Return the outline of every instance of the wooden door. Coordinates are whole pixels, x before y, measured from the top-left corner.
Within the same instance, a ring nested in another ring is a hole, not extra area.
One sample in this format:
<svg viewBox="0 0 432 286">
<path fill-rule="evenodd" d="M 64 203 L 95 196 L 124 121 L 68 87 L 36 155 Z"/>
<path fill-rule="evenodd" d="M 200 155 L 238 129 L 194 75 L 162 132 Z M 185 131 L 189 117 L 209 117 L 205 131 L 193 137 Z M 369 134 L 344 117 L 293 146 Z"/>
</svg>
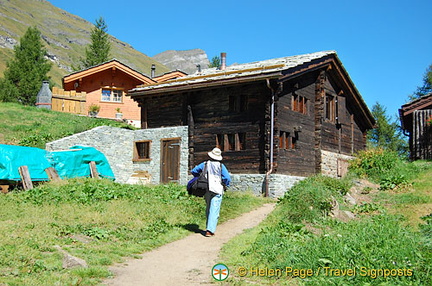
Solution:
<svg viewBox="0 0 432 286">
<path fill-rule="evenodd" d="M 162 139 L 161 142 L 162 149 L 161 168 L 161 183 L 178 182 L 180 173 L 180 138 L 171 138 L 169 139 Z"/>
</svg>

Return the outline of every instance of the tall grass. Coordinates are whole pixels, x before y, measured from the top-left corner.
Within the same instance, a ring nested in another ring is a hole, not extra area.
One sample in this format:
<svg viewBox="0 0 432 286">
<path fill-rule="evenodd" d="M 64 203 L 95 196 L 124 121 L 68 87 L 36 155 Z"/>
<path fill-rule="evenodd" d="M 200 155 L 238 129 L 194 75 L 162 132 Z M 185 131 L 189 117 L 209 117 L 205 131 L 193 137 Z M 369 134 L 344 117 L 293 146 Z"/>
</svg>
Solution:
<svg viewBox="0 0 432 286">
<path fill-rule="evenodd" d="M 374 150 L 366 154 L 366 162 L 356 161 L 354 167 L 359 174 L 373 178 L 380 182 L 392 173 L 414 180 L 418 175 L 421 180 L 409 181 L 413 187 L 412 191 L 399 192 L 389 192 L 382 189 L 374 202 L 354 207 L 351 210 L 362 214 L 355 219 L 347 222 L 342 222 L 327 216 L 331 201 L 337 200 L 343 208 L 350 209 L 343 202 L 342 196 L 350 186 L 349 182 L 318 176 L 309 178 L 295 185 L 280 201 L 275 211 L 256 229 L 249 231 L 233 240 L 224 247 L 221 259 L 231 270 L 232 275 L 227 282 L 231 285 L 246 285 L 252 283 L 263 285 L 432 285 L 432 214 L 422 217 L 425 221 L 418 230 L 406 222 L 411 219 L 406 211 L 412 205 L 416 211 L 424 204 L 431 204 L 430 188 L 431 164 L 419 162 L 415 164 L 404 162 L 384 152 Z M 375 211 L 357 211 L 367 207 Z M 388 212 L 396 206 L 397 212 Z M 421 178 L 429 178 L 429 184 Z M 261 275 L 257 269 L 262 269 Z"/>
<path fill-rule="evenodd" d="M 117 184 L 108 180 L 76 179 L 58 183 L 48 183 L 26 192 L 13 192 L 6 195 L 0 195 L 0 258 L 0 285 L 96 285 L 101 279 L 110 275 L 107 266 L 120 261 L 127 256 L 133 256 L 179 238 L 205 227 L 205 204 L 202 199 L 189 196 L 183 186 L 167 185 L 148 187 Z M 221 212 L 221 222 L 234 217 L 243 212 L 251 210 L 265 201 L 250 194 L 226 192 Z M 90 267 L 70 270 L 62 269 L 62 255 L 55 246 L 57 245 L 73 255 L 85 260 Z"/>
</svg>

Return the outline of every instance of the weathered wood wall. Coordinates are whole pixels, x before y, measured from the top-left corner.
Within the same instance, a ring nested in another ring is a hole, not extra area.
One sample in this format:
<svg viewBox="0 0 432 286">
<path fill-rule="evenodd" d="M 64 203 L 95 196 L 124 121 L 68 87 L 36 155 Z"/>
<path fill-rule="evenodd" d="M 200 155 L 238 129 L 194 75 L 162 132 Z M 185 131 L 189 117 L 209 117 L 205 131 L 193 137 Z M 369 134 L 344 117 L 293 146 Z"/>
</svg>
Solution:
<svg viewBox="0 0 432 286">
<path fill-rule="evenodd" d="M 191 134 L 193 160 L 190 161 L 190 168 L 208 158 L 207 153 L 215 147 L 217 142 L 217 135 L 244 134 L 245 140 L 243 150 L 223 151 L 224 162 L 230 166 L 230 171 L 240 173 L 252 173 L 265 172 L 264 145 L 265 136 L 264 132 L 265 114 L 265 106 L 269 99 L 269 91 L 264 82 L 257 84 L 247 84 L 195 91 L 186 93 L 166 95 L 147 99 L 142 105 L 146 107 L 147 124 L 148 128 L 182 125 L 187 125 L 193 122 L 193 130 Z M 240 96 L 245 102 L 244 110 L 238 111 L 230 111 L 230 100 L 231 96 Z"/>
<path fill-rule="evenodd" d="M 359 126 L 360 118 L 355 118 L 344 93 L 327 75 L 327 71 L 323 69 L 307 73 L 278 85 L 275 80 L 269 82 L 270 88 L 264 80 L 248 83 L 193 90 L 186 92 L 172 93 L 150 97 L 141 102 L 142 112 L 143 128 L 186 125 L 190 126 L 189 135 L 189 164 L 190 168 L 208 158 L 206 153 L 223 141 L 226 147 L 228 137 L 236 136 L 244 141 L 233 150 L 223 150 L 224 161 L 233 173 L 253 174 L 262 173 L 269 171 L 270 127 L 270 112 L 272 89 L 275 95 L 274 163 L 275 173 L 302 176 L 312 175 L 321 171 L 321 150 L 349 155 L 365 147 L 364 133 Z M 325 120 L 325 96 L 330 93 L 337 98 L 337 119 Z M 281 132 L 292 137 L 295 143 L 293 148 L 278 148 Z M 307 102 L 305 111 L 293 111 L 293 97 L 300 97 Z"/>
<path fill-rule="evenodd" d="M 284 83 L 284 88 L 277 102 L 277 120 L 275 136 L 280 136 L 281 132 L 287 131 L 291 136 L 295 137 L 296 143 L 294 148 L 279 148 L 279 144 L 276 144 L 276 159 L 277 173 L 307 176 L 321 171 L 321 150 L 329 151 L 346 155 L 350 155 L 359 150 L 363 149 L 365 145 L 365 138 L 364 133 L 359 126 L 358 121 L 346 100 L 344 92 L 327 76 L 326 70 L 311 73 Z M 335 98 L 335 117 L 330 120 L 325 118 L 325 97 L 328 93 Z M 303 97 L 306 101 L 306 112 L 293 111 L 294 98 Z"/>
<path fill-rule="evenodd" d="M 411 158 L 415 160 L 421 160 L 432 159 L 432 126 L 427 124 L 427 122 L 432 116 L 432 109 L 428 109 L 426 110 L 420 110 L 414 111 L 413 116 L 413 129 L 412 134 L 410 138 L 411 152 Z"/>
<path fill-rule="evenodd" d="M 316 73 L 294 81 L 289 82 L 284 84 L 284 88 L 277 102 L 276 130 L 275 134 L 278 138 L 282 132 L 289 132 L 289 135 L 296 138 L 295 149 L 289 149 L 279 148 L 279 140 L 277 140 L 275 156 L 277 165 L 276 172 L 282 174 L 288 174 L 300 176 L 306 176 L 315 173 L 315 147 L 314 143 L 315 125 L 314 120 L 315 112 L 314 108 L 315 100 L 315 89 Z M 307 99 L 306 110 L 305 114 L 293 110 L 292 101 L 294 94 L 301 96 Z"/>
</svg>

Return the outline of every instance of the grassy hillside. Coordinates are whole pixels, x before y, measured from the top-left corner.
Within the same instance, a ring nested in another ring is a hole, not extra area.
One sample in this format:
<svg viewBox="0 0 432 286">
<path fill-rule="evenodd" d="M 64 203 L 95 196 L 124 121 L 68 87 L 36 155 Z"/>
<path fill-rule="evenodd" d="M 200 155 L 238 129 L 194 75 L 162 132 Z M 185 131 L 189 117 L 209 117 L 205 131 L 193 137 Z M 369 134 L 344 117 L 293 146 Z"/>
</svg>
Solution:
<svg viewBox="0 0 432 286">
<path fill-rule="evenodd" d="M 106 119 L 92 118 L 85 116 L 81 116 L 38 108 L 30 106 L 23 106 L 19 104 L 7 103 L 0 102 L 0 143 L 34 147 L 45 148 L 45 143 L 73 134 L 85 131 L 95 127 L 104 125 L 129 128 L 128 124 Z"/>
<path fill-rule="evenodd" d="M 356 162 L 356 168 L 373 173 L 376 178 L 380 177 L 380 185 L 365 186 L 365 182 L 355 177 L 340 180 L 318 176 L 309 178 L 294 186 L 280 201 L 274 212 L 257 228 L 248 231 L 225 245 L 221 258 L 233 273 L 224 285 L 247 285 L 251 284 L 268 285 L 432 285 L 432 179 L 432 162 L 422 162 L 408 163 L 397 159 L 384 168 L 382 163 L 394 155 L 372 151 L 366 152 L 366 156 L 358 156 L 362 163 Z M 343 196 L 350 188 L 349 181 L 355 187 L 350 191 L 358 201 L 356 205 L 348 204 Z M 355 219 L 340 215 L 350 210 L 357 215 Z M 341 213 L 332 213 L 332 207 L 337 200 Z M 388 188 L 389 178 L 392 178 L 392 187 Z M 394 178 L 399 178 L 397 184 Z"/>
<path fill-rule="evenodd" d="M 6 62 L 12 57 L 13 45 L 17 44 L 29 26 L 35 26 L 41 31 L 42 37 L 49 54 L 49 57 L 53 65 L 50 75 L 56 84 L 61 86 L 61 78 L 72 71 L 72 65 L 77 66 L 80 58 L 84 57 L 85 46 L 90 43 L 90 34 L 93 24 L 77 16 L 71 14 L 54 6 L 50 2 L 43 0 L 14 0 L 12 1 L 0 1 L 0 74 L 2 74 L 6 66 Z M 152 59 L 144 54 L 135 50 L 132 46 L 113 37 L 111 37 L 112 48 L 111 55 L 121 61 L 142 73 L 150 75 L 151 65 L 156 63 L 157 73 L 163 73 L 168 71 L 168 68 Z"/>
</svg>

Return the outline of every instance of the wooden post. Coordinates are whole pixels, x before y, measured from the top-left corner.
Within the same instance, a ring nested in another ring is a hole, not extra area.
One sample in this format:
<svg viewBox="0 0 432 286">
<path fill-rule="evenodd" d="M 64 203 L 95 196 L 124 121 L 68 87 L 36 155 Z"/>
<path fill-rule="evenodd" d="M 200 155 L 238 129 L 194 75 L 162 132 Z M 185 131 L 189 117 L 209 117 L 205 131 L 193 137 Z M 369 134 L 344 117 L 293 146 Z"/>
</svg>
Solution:
<svg viewBox="0 0 432 286">
<path fill-rule="evenodd" d="M 90 168 L 90 173 L 92 178 L 98 178 L 96 179 L 100 178 L 99 174 L 96 167 L 96 163 L 93 161 L 92 160 L 89 164 Z"/>
<path fill-rule="evenodd" d="M 24 190 L 30 190 L 34 187 L 33 186 L 28 168 L 27 166 L 22 166 L 18 168 L 20 169 L 19 170 L 20 176 L 21 177 Z"/>
<path fill-rule="evenodd" d="M 48 176 L 51 181 L 60 181 L 61 179 L 58 174 L 56 170 L 52 167 L 48 167 L 50 168 L 46 168 L 45 171 L 46 172 Z"/>
</svg>

